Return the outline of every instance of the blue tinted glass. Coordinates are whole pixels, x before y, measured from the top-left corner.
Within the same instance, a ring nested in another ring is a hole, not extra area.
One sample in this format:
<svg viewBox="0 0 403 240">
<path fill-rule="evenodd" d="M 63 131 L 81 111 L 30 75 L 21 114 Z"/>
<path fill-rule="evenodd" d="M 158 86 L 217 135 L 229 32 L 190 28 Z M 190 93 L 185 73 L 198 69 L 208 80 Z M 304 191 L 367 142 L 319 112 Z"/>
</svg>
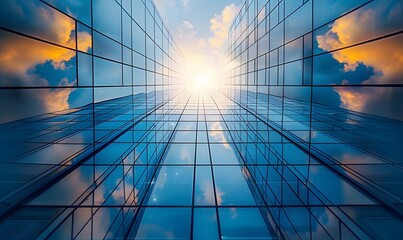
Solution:
<svg viewBox="0 0 403 240">
<path fill-rule="evenodd" d="M 403 9 L 399 0 L 381 1 L 257 0 L 245 1 L 238 6 L 215 2 L 207 7 L 219 13 L 208 23 L 215 35 L 205 38 L 193 18 L 204 19 L 206 1 L 185 1 L 175 6 L 168 2 L 147 0 L 21 1 L 3 0 L 0 5 L 0 236 L 7 239 L 273 239 L 396 239 L 402 228 L 402 141 L 402 45 Z M 201 85 L 192 90 L 184 87 L 199 75 L 188 68 L 199 54 L 209 57 L 198 64 Z M 218 80 L 212 88 L 203 90 L 204 77 Z M 183 14 L 188 15 L 188 22 L 172 23 L 172 16 L 180 20 Z M 184 28 L 171 34 L 164 24 Z M 232 16 L 236 16 L 228 31 L 224 24 L 232 22 Z"/>
<path fill-rule="evenodd" d="M 117 41 L 121 42 L 121 9 L 116 1 L 102 0 L 94 1 L 92 5 L 94 14 L 93 19 L 94 23 L 94 28 L 104 33 Z M 114 16 L 110 18 L 104 16 Z"/>
<path fill-rule="evenodd" d="M 171 166 L 163 166 L 160 170 L 154 185 L 154 188 L 151 194 L 150 199 L 148 203 L 150 205 L 192 205 L 193 178 L 193 167 Z"/>
<path fill-rule="evenodd" d="M 212 158 L 213 164 L 239 164 L 236 154 L 229 144 L 211 144 L 210 147 Z"/>
<path fill-rule="evenodd" d="M 218 233 L 218 227 L 216 213 L 216 209 L 212 208 L 195 208 L 194 210 L 193 233 L 193 239 L 198 239 L 202 240 L 207 239 L 217 239 L 219 238 Z"/>
<path fill-rule="evenodd" d="M 164 164 L 191 164 L 194 162 L 195 150 L 195 145 L 193 144 L 172 144 L 169 149 L 165 157 Z"/>
<path fill-rule="evenodd" d="M 168 238 L 177 239 L 186 239 L 190 238 L 191 208 L 146 208 L 135 239 L 170 239 Z"/>
<path fill-rule="evenodd" d="M 214 174 L 216 193 L 217 204 L 226 206 L 231 205 L 255 205 L 255 202 L 250 191 L 244 176 L 241 171 L 241 167 L 229 166 L 223 167 L 213 167 Z"/>
<path fill-rule="evenodd" d="M 211 171 L 212 171 L 210 166 L 206 167 L 202 167 L 200 166 L 196 168 L 195 186 L 194 193 L 194 204 L 197 205 L 214 205 L 216 204 L 215 197 L 212 175 Z"/>
<path fill-rule="evenodd" d="M 222 238 L 231 239 L 270 239 L 272 236 L 267 227 L 258 209 L 256 208 L 219 208 L 219 214 L 220 222 Z"/>
<path fill-rule="evenodd" d="M 197 144 L 196 147 L 196 163 L 199 164 L 209 164 L 210 162 L 209 146 L 206 144 Z"/>
<path fill-rule="evenodd" d="M 122 85 L 122 68 L 121 64 L 95 57 L 94 60 L 94 82 L 95 86 L 117 86 Z M 106 68 L 110 69 L 106 75 L 104 71 L 102 70 Z"/>
</svg>

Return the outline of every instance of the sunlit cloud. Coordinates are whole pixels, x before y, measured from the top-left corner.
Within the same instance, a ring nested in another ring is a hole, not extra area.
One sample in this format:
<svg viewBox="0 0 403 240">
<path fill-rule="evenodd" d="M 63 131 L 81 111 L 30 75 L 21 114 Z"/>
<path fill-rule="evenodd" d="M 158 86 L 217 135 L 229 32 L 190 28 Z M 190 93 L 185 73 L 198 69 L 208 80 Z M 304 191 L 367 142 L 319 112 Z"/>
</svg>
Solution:
<svg viewBox="0 0 403 240">
<path fill-rule="evenodd" d="M 48 111 L 52 112 L 64 109 L 68 109 L 69 107 L 68 99 L 70 94 L 73 90 L 73 88 L 57 88 L 53 90 L 49 90 L 49 94 L 45 94 L 43 97 L 47 107 Z M 60 81 L 59 86 L 64 86 L 69 87 L 67 86 L 72 86 L 76 83 L 74 82 L 70 84 L 69 84 L 67 79 L 64 78 Z"/>
<path fill-rule="evenodd" d="M 358 111 L 362 111 L 364 107 L 366 102 L 368 102 L 368 96 L 365 95 L 367 94 L 363 94 L 358 90 L 354 88 L 346 87 L 334 87 L 335 91 L 340 95 L 341 105 L 342 107 L 353 110 Z M 343 83 L 345 84 L 348 82 L 344 79 Z"/>
<path fill-rule="evenodd" d="M 86 32 L 82 31 L 84 32 L 78 32 L 77 35 L 78 35 L 77 42 L 78 46 L 77 47 L 78 50 L 84 52 L 88 52 L 88 51 L 92 46 L 92 38 L 90 34 Z"/>
<path fill-rule="evenodd" d="M 223 191 L 220 190 L 220 188 L 216 187 L 216 191 L 217 205 L 222 205 L 223 201 L 224 203 L 223 196 L 225 195 Z"/>
<path fill-rule="evenodd" d="M 115 183 L 117 186 L 117 188 L 113 191 L 111 196 L 114 200 L 115 202 L 119 203 L 123 203 L 125 200 L 125 194 L 123 184 L 121 184 L 121 179 L 117 178 L 119 179 L 116 179 Z M 125 187 L 132 187 L 129 185 Z"/>
<path fill-rule="evenodd" d="M 244 167 L 241 168 L 242 175 L 244 176 L 246 180 L 252 180 L 252 176 L 248 169 L 244 166 Z"/>
<path fill-rule="evenodd" d="M 374 74 L 366 80 L 361 83 L 362 85 L 375 84 L 392 84 L 401 83 L 401 79 L 403 75 L 403 56 L 402 37 L 397 36 L 359 46 L 332 52 L 332 57 L 344 65 L 344 72 L 355 71 L 360 64 L 374 68 Z M 388 6 L 385 4 L 380 4 L 373 8 L 362 8 L 335 21 L 332 25 L 329 31 L 322 35 L 317 36 L 318 47 L 326 51 L 329 51 L 345 47 L 368 39 L 368 34 L 377 35 L 383 35 L 384 27 L 381 23 L 386 24 L 390 27 L 399 23 L 402 15 L 402 11 L 398 1 L 394 5 Z M 388 101 L 388 99 L 396 99 L 393 95 L 399 94 L 392 89 L 381 88 L 339 87 L 334 87 L 335 91 L 339 94 L 342 107 L 356 111 L 361 111 L 378 114 L 382 114 L 382 108 L 379 108 L 383 101 Z M 394 114 L 389 116 L 393 117 L 403 119 L 403 115 Z M 350 84 L 347 80 L 343 80 L 342 84 L 346 85 Z M 384 103 L 382 104 L 395 104 L 392 102 Z"/>
<path fill-rule="evenodd" d="M 222 205 L 223 201 L 224 192 L 219 189 L 221 188 L 216 187 L 216 191 L 215 195 L 214 192 L 212 190 L 211 182 L 207 181 L 203 181 L 203 182 L 200 188 L 201 188 L 202 196 L 203 200 L 201 201 L 211 205 L 215 205 L 215 198 L 217 198 L 217 205 Z M 198 198 L 198 202 L 201 202 L 200 198 L 199 200 Z"/>
<path fill-rule="evenodd" d="M 212 37 L 208 36 L 200 37 L 194 25 L 191 21 L 184 19 L 181 24 L 176 27 L 176 39 L 181 50 L 186 60 L 184 68 L 185 72 L 186 86 L 191 90 L 202 90 L 206 89 L 217 88 L 220 69 L 220 61 L 221 53 L 219 48 L 222 44 L 228 32 L 228 29 L 233 19 L 240 9 L 236 5 L 232 4 L 223 9 L 221 13 L 212 17 L 209 23 Z M 186 1 L 188 7 L 191 1 Z"/>
<path fill-rule="evenodd" d="M 35 74 L 28 72 L 37 66 L 46 62 L 50 62 L 55 70 L 66 70 L 66 63 L 76 56 L 75 51 L 30 39 L 17 35 L 5 32 L 1 32 L 2 36 L 0 40 L 0 72 L 2 76 L 0 79 L 0 85 L 7 86 L 11 84 L 15 86 L 50 86 L 49 81 L 57 82 L 57 79 L 45 79 Z M 16 6 L 8 8 L 14 9 L 16 15 L 20 17 L 16 22 L 16 28 L 29 27 L 29 32 L 34 35 L 43 35 L 49 40 L 68 47 L 75 48 L 76 41 L 75 34 L 75 24 L 73 20 L 60 13 L 44 7 L 31 3 L 14 1 L 8 3 Z M 69 108 L 68 99 L 70 94 L 73 90 L 70 88 L 59 88 L 54 90 L 46 89 L 37 90 L 35 96 L 25 96 L 19 100 L 26 99 L 30 104 L 30 109 L 22 108 L 13 109 L 12 114 L 2 116 L 0 122 L 6 122 L 18 118 L 48 112 L 53 112 Z M 86 32 L 78 32 L 77 37 L 77 41 L 82 51 L 87 51 L 91 46 L 91 36 Z M 70 79 L 60 78 L 58 86 L 69 87 L 74 85 L 75 79 Z M 25 22 L 25 15 L 29 15 L 32 19 L 28 26 L 24 26 Z M 25 95 L 34 94 L 34 91 L 24 93 Z M 19 105 L 25 106 L 26 102 L 20 102 Z M 45 22 L 50 24 L 42 24 Z M 34 34 L 36 30 L 38 34 Z"/>
<path fill-rule="evenodd" d="M 224 135 L 223 128 L 219 122 L 214 122 L 211 127 L 210 136 L 214 137 L 214 139 L 215 139 L 223 144 L 224 147 L 228 149 L 232 149 L 231 148 L 227 141 L 225 136 Z"/>
<path fill-rule="evenodd" d="M 232 219 L 236 219 L 239 215 L 237 211 L 237 208 L 233 207 L 231 207 L 230 210 L 230 218 Z"/>
<path fill-rule="evenodd" d="M 213 32 L 214 36 L 210 38 L 209 39 L 209 43 L 211 47 L 216 48 L 220 48 L 224 42 L 227 37 L 228 33 L 228 31 L 234 18 L 239 12 L 240 8 L 234 4 L 229 4 L 231 5 L 226 6 L 221 13 L 222 14 L 215 15 L 215 17 L 210 20 L 210 30 Z"/>
</svg>

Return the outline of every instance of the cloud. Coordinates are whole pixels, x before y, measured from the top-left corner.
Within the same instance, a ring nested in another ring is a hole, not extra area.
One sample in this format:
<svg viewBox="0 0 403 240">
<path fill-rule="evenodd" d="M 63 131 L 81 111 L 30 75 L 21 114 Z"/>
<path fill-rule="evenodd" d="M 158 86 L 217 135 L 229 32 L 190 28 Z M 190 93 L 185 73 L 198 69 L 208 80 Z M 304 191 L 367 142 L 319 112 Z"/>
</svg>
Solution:
<svg viewBox="0 0 403 240">
<path fill-rule="evenodd" d="M 71 88 L 57 88 L 53 90 L 50 90 L 43 95 L 43 99 L 45 103 L 46 107 L 49 112 L 60 111 L 58 110 L 68 109 L 69 107 L 68 99 L 70 94 L 75 89 Z M 69 84 L 67 79 L 64 78 L 60 81 L 59 86 L 74 86 L 75 82 Z"/>
<path fill-rule="evenodd" d="M 7 114 L 3 114 L 0 118 L 0 123 L 6 122 L 21 118 L 44 113 L 57 111 L 69 108 L 68 100 L 69 96 L 73 89 L 68 87 L 74 86 L 75 79 L 71 79 L 70 84 L 67 78 L 62 77 L 58 80 L 52 79 L 46 79 L 30 71 L 39 65 L 50 62 L 55 70 L 66 70 L 66 63 L 75 57 L 75 51 L 34 40 L 15 34 L 9 33 L 4 31 L 0 31 L 0 86 L 11 86 L 15 87 L 24 86 L 46 87 L 50 86 L 49 82 L 59 82 L 58 86 L 61 86 L 65 88 L 26 90 L 4 90 L 0 99 L 0 104 Z M 38 5 L 28 1 L 4 1 L 1 6 L 8 10 L 7 15 L 13 15 L 15 20 L 12 24 L 8 22 L 10 28 L 66 46 L 75 48 L 75 25 L 73 20 L 43 5 Z M 77 40 L 80 45 L 80 50 L 87 51 L 91 46 L 91 36 L 86 32 L 78 32 L 77 36 Z M 18 97 L 14 98 L 9 97 L 17 93 Z M 0 19 L 3 23 L 5 19 Z M 42 24 L 45 22 L 50 24 Z"/>
<path fill-rule="evenodd" d="M 225 195 L 223 191 L 221 191 L 221 189 L 217 187 L 216 188 L 216 193 L 217 201 L 217 205 L 222 205 L 223 201 L 224 203 L 223 196 Z"/>
<path fill-rule="evenodd" d="M 210 38 L 209 37 L 209 42 L 210 46 L 216 48 L 220 48 L 227 37 L 229 28 L 231 25 L 234 18 L 239 12 L 240 8 L 234 4 L 229 4 L 231 5 L 226 6 L 223 11 L 219 15 L 215 15 L 215 17 L 210 20 L 210 30 L 213 32 L 214 36 Z"/>
<path fill-rule="evenodd" d="M 190 4 L 190 0 L 182 0 L 182 4 L 186 11 L 188 9 Z"/>
<path fill-rule="evenodd" d="M 193 41 L 197 40 L 195 39 L 194 39 L 196 35 L 196 30 L 195 32 L 193 24 L 190 21 L 186 20 L 183 20 L 181 25 L 179 27 L 179 38 L 181 39 L 185 39 Z"/>
<path fill-rule="evenodd" d="M 222 143 L 225 148 L 230 149 L 232 149 L 231 148 L 227 141 L 225 136 L 224 135 L 223 129 L 220 123 L 221 122 L 214 122 L 211 127 L 210 136 L 211 136 L 216 140 Z"/>
<path fill-rule="evenodd" d="M 178 6 L 182 5 L 185 11 L 186 11 L 189 9 L 191 2 L 190 0 L 180 0 L 180 2 L 178 3 L 179 0 L 154 0 L 155 5 L 158 10 L 161 14 L 162 16 L 166 16 L 173 11 L 177 11 L 178 10 Z"/>
<path fill-rule="evenodd" d="M 183 160 L 188 161 L 186 162 L 191 163 L 192 159 L 192 155 L 191 154 L 187 148 L 183 147 L 181 150 L 180 155 L 180 159 Z"/>
<path fill-rule="evenodd" d="M 331 26 L 330 30 L 324 34 L 317 36 L 318 47 L 326 51 L 329 51 L 337 49 L 366 40 L 372 36 L 376 37 L 382 35 L 395 31 L 401 27 L 400 21 L 403 16 L 399 1 L 394 1 L 393 3 L 387 4 L 370 5 L 368 8 L 361 8 L 335 21 Z M 340 63 L 344 64 L 344 73 L 356 71 L 358 66 L 362 64 L 368 67 L 372 67 L 374 73 L 360 84 L 364 86 L 370 84 L 400 84 L 403 74 L 403 48 L 401 43 L 403 40 L 402 34 L 395 36 L 362 45 L 332 52 L 332 57 Z M 403 120 L 402 107 L 399 107 L 401 100 L 401 91 L 399 88 L 373 87 L 334 87 L 334 90 L 339 94 L 341 102 L 340 106 L 351 110 L 395 118 Z M 344 80 L 342 85 L 348 85 L 350 81 Z"/>
<path fill-rule="evenodd" d="M 222 12 L 210 20 L 210 28 L 213 36 L 199 37 L 197 30 L 191 21 L 185 19 L 178 25 L 174 27 L 173 35 L 177 37 L 175 39 L 178 44 L 186 60 L 184 64 L 186 84 L 189 89 L 194 89 L 193 83 L 196 83 L 199 78 L 207 76 L 209 79 L 210 87 L 215 87 L 220 71 L 220 61 L 222 57 L 219 48 L 226 37 L 227 32 L 232 20 L 239 9 L 240 8 L 233 4 L 225 7 Z M 181 1 L 185 6 L 189 6 L 192 1 Z"/>
<path fill-rule="evenodd" d="M 77 40 L 77 49 L 80 51 L 84 52 L 88 52 L 91 47 L 92 49 L 92 39 L 91 35 L 87 32 L 83 31 L 84 32 L 78 32 L 77 35 L 78 35 Z"/>
<path fill-rule="evenodd" d="M 163 16 L 167 15 L 169 12 L 175 9 L 176 9 L 176 0 L 154 0 L 154 5 L 155 3 L 156 7 L 161 14 Z"/>
<path fill-rule="evenodd" d="M 197 32 L 194 26 L 191 22 L 187 20 L 183 20 L 181 24 L 176 28 L 176 40 L 186 60 L 184 63 L 185 75 L 186 79 L 189 83 L 198 76 L 207 72 L 215 72 L 218 65 L 218 61 L 215 56 L 211 51 L 209 47 L 206 39 L 197 37 Z"/>
<path fill-rule="evenodd" d="M 215 191 L 216 191 L 215 195 L 212 186 L 212 182 L 208 181 L 203 181 L 200 187 L 201 193 L 202 191 L 202 196 L 197 196 L 197 201 L 206 203 L 211 205 L 215 205 L 215 197 L 217 197 L 217 205 L 222 205 L 223 201 L 223 196 L 225 195 L 223 191 L 221 191 L 221 189 L 216 186 Z"/>
</svg>

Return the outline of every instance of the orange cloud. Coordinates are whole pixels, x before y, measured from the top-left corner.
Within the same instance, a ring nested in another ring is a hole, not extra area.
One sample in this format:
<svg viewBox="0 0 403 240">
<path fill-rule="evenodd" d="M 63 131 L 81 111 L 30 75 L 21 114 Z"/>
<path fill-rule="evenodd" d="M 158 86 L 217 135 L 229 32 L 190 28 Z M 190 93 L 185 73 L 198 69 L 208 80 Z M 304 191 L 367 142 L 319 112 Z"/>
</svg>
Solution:
<svg viewBox="0 0 403 240">
<path fill-rule="evenodd" d="M 49 86 L 49 81 L 33 74 L 28 73 L 28 70 L 35 68 L 38 65 L 50 61 L 55 69 L 65 70 L 65 63 L 71 60 L 76 55 L 75 51 L 34 40 L 15 34 L 2 31 L 0 41 L 0 72 L 2 76 L 0 79 L 0 85 L 5 86 Z M 74 36 L 75 28 L 74 20 L 54 10 L 33 4 L 28 4 L 24 7 L 30 9 L 18 14 L 24 16 L 31 14 L 31 21 L 38 22 L 41 24 L 46 23 L 45 27 L 38 25 L 29 26 L 28 34 L 32 34 L 68 47 L 75 48 L 76 40 Z M 69 108 L 68 100 L 70 93 L 74 90 L 71 88 L 59 88 L 54 90 L 46 89 L 40 90 L 40 97 L 33 97 L 32 100 L 39 101 L 36 105 L 45 107 L 45 109 L 31 109 L 31 115 L 34 115 L 45 112 L 53 112 Z M 91 46 L 91 35 L 86 32 L 77 32 L 77 40 L 80 51 L 87 51 Z M 1 121 L 9 121 L 18 116 L 18 115 L 26 117 L 28 113 L 23 113 L 19 114 L 13 113 L 8 116 L 3 116 Z M 59 86 L 71 87 L 75 84 L 68 84 L 67 79 L 60 79 Z M 31 102 L 22 102 L 18 104 L 23 106 L 28 104 L 35 105 Z M 19 110 L 16 109 L 10 109 L 11 112 Z M 16 2 L 13 4 L 25 4 Z M 21 111 L 27 110 L 21 108 Z"/>
<path fill-rule="evenodd" d="M 341 106 L 345 108 L 351 109 L 357 111 L 362 111 L 366 101 L 367 103 L 367 96 L 354 89 L 352 89 L 348 87 L 334 87 L 335 91 L 339 94 L 341 102 Z"/>
<path fill-rule="evenodd" d="M 237 15 L 240 10 L 240 8 L 234 4 L 230 4 L 224 8 L 220 15 L 215 15 L 215 17 L 210 20 L 210 30 L 213 32 L 214 36 L 209 39 L 209 43 L 211 47 L 216 48 L 220 48 L 224 42 L 227 37 L 229 29 L 235 16 Z"/>
<path fill-rule="evenodd" d="M 55 36 L 57 42 L 61 43 L 69 47 L 74 48 L 75 48 L 75 39 L 71 38 L 70 34 L 75 28 L 75 23 L 73 19 L 67 17 L 62 14 L 55 11 L 52 11 L 43 7 L 39 7 L 37 11 L 38 11 L 40 15 L 42 20 L 48 24 L 49 24 L 50 30 L 53 36 Z"/>
<path fill-rule="evenodd" d="M 224 200 L 223 201 L 223 196 L 225 195 L 223 191 L 220 190 L 220 188 L 216 187 L 216 193 L 217 201 L 217 205 L 222 205 L 222 204 Z"/>
<path fill-rule="evenodd" d="M 184 20 L 176 29 L 175 35 L 178 36 L 177 41 L 186 60 L 183 66 L 185 70 L 185 78 L 190 89 L 195 89 L 192 83 L 200 77 L 204 75 L 208 75 L 210 79 L 211 87 L 216 87 L 217 80 L 220 70 L 220 60 L 224 58 L 219 50 L 225 39 L 227 38 L 228 30 L 235 16 L 239 11 L 239 7 L 233 4 L 232 4 L 225 7 L 220 14 L 215 15 L 210 21 L 210 30 L 214 36 L 210 37 L 197 37 L 197 30 L 191 22 Z"/>
<path fill-rule="evenodd" d="M 379 36 L 389 33 L 386 29 L 392 32 L 394 28 L 398 29 L 403 13 L 398 1 L 388 5 L 383 3 L 367 8 L 361 8 L 335 21 L 328 32 L 317 37 L 318 47 L 326 51 L 331 51 L 364 41 Z M 363 64 L 374 69 L 375 74 L 368 79 L 362 82 L 362 85 L 375 84 L 400 84 L 403 74 L 403 45 L 402 47 L 403 38 L 402 34 L 385 39 L 376 41 L 362 45 L 332 52 L 332 57 L 344 65 L 344 71 L 354 71 L 359 64 Z M 393 94 L 390 89 L 380 88 L 363 88 L 341 87 L 334 87 L 335 91 L 340 95 L 341 107 L 356 111 L 360 111 L 383 115 L 382 109 L 376 109 L 373 107 L 383 101 L 387 104 L 397 104 L 395 103 L 387 103 L 389 98 L 388 94 Z M 348 83 L 345 79 L 342 84 L 347 85 Z"/>
<path fill-rule="evenodd" d="M 65 109 L 68 109 L 69 107 L 68 99 L 70 94 L 75 89 L 71 88 L 57 88 L 53 90 L 46 91 L 46 94 L 43 95 L 44 102 L 46 103 L 47 109 L 49 112 L 53 112 Z M 58 85 L 63 86 L 74 86 L 75 82 L 69 84 L 67 79 L 63 78 Z"/>
</svg>

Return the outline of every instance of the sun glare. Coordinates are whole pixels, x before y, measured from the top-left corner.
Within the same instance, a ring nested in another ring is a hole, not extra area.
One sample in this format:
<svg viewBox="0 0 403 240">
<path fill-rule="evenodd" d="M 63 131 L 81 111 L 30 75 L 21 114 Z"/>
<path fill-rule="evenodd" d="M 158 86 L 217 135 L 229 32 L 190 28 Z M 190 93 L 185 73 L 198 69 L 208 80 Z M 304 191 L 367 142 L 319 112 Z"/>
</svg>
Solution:
<svg viewBox="0 0 403 240">
<path fill-rule="evenodd" d="M 196 53 L 191 53 L 187 58 L 187 60 L 183 67 L 185 68 L 184 81 L 185 85 L 189 91 L 203 91 L 218 88 L 218 83 L 219 69 L 217 65 L 214 60 L 205 55 Z"/>
<path fill-rule="evenodd" d="M 193 88 L 197 89 L 201 89 L 202 90 L 207 89 L 211 87 L 210 84 L 211 86 L 210 80 L 211 82 L 211 76 L 210 76 L 206 74 L 202 74 L 202 75 L 195 76 L 193 80 Z"/>
<path fill-rule="evenodd" d="M 188 89 L 194 91 L 199 91 L 210 90 L 216 88 L 216 78 L 215 74 L 209 73 L 199 73 L 197 74 L 192 74 L 192 76 L 188 77 L 187 80 Z"/>
</svg>

